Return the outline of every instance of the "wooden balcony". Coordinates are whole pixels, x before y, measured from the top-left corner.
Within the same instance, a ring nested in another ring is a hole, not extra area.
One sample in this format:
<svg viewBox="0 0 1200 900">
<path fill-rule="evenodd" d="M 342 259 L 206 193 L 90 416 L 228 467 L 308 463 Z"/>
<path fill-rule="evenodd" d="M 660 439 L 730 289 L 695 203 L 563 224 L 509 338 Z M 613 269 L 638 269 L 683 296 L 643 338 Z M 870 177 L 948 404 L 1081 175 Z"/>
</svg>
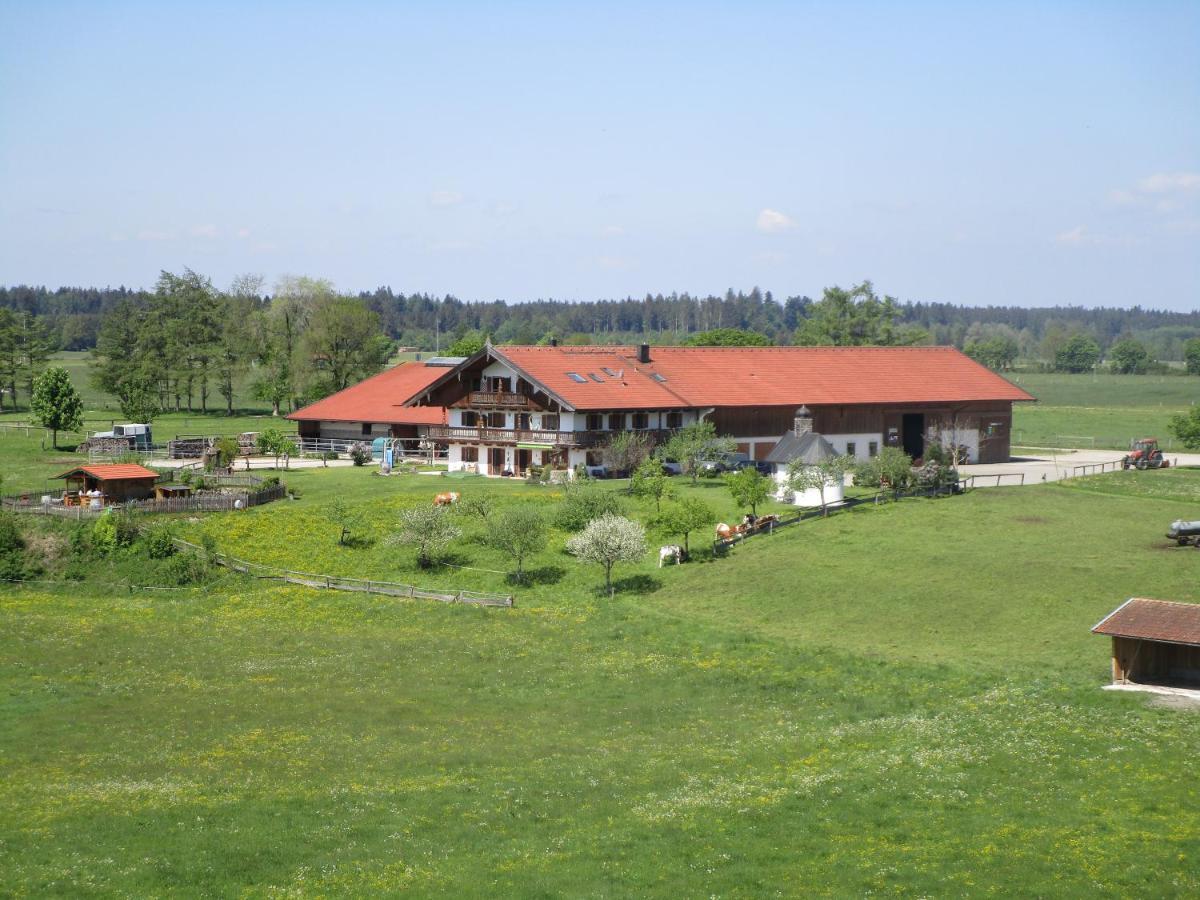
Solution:
<svg viewBox="0 0 1200 900">
<path fill-rule="evenodd" d="M 535 408 L 529 397 L 518 393 L 502 391 L 471 391 L 467 398 L 469 407 L 476 408 L 531 409 Z"/>
<path fill-rule="evenodd" d="M 441 426 L 428 426 L 427 437 L 431 439 L 486 444 L 538 443 L 567 448 L 581 448 L 592 447 L 605 437 L 604 433 L 586 431 L 580 432 L 531 429 L 503 429 L 484 427 Z"/>
</svg>

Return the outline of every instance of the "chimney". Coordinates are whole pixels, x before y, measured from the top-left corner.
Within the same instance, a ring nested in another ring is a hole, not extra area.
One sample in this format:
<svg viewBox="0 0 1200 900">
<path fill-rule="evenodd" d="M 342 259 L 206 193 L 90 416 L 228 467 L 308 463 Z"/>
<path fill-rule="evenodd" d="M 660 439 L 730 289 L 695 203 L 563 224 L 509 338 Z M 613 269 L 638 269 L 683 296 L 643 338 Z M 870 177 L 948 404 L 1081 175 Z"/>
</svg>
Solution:
<svg viewBox="0 0 1200 900">
<path fill-rule="evenodd" d="M 807 407 L 802 405 L 795 413 L 794 424 L 794 434 L 798 436 L 802 434 L 812 432 L 813 428 L 813 419 L 811 414 Z"/>
<path fill-rule="evenodd" d="M 557 347 L 559 343 L 558 339 L 555 337 L 551 337 L 549 341 L 549 346 L 553 347 Z"/>
<path fill-rule="evenodd" d="M 650 345 L 647 343 L 643 343 L 639 345 L 638 355 L 637 358 L 639 363 L 646 364 L 651 363 L 650 350 Z"/>
</svg>

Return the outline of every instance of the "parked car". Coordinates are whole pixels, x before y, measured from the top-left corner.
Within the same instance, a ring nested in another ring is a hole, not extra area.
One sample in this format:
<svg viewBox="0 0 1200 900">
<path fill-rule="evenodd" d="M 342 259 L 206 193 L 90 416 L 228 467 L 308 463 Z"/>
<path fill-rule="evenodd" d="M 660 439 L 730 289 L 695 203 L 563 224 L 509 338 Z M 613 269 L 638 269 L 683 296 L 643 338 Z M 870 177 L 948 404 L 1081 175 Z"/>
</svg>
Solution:
<svg viewBox="0 0 1200 900">
<path fill-rule="evenodd" d="M 699 467 L 701 474 L 712 475 L 728 472 L 734 472 L 751 465 L 755 463 L 744 453 L 731 453 L 719 458 L 702 462 Z"/>
<path fill-rule="evenodd" d="M 680 463 L 673 461 L 664 461 L 662 463 L 662 470 L 665 475 L 672 476 L 683 474 L 683 469 Z"/>
</svg>

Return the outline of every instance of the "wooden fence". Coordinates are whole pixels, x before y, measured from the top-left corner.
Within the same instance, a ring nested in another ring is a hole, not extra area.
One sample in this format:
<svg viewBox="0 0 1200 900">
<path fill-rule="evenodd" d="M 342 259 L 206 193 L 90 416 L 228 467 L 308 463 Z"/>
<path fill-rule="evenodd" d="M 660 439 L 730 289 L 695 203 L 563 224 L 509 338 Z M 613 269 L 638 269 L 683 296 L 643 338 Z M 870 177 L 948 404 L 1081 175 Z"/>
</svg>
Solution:
<svg viewBox="0 0 1200 900">
<path fill-rule="evenodd" d="M 254 490 L 243 492 L 212 494 L 199 494 L 183 497 L 136 501 L 106 508 L 128 509 L 149 513 L 178 513 L 204 511 L 228 511 L 255 506 L 281 499 L 286 495 L 286 487 L 282 483 Z M 40 502 L 41 492 L 26 492 L 0 497 L 0 507 L 14 512 L 45 515 L 74 519 L 93 518 L 103 514 L 105 509 L 96 510 L 85 506 L 64 507 L 60 504 Z"/>
<path fill-rule="evenodd" d="M 212 553 L 211 558 L 220 565 L 259 579 L 276 580 L 313 588 L 348 591 L 416 599 L 426 599 L 449 603 L 462 603 L 498 607 L 514 607 L 514 596 L 464 590 L 447 592 L 425 590 L 409 584 L 302 572 L 254 563 L 221 553 Z M 201 547 L 181 539 L 176 539 L 177 546 L 196 551 L 203 551 Z"/>
<path fill-rule="evenodd" d="M 1123 459 L 1099 463 L 1077 465 L 1072 467 L 1068 473 L 1064 473 L 1063 478 L 1072 478 L 1098 474 L 1108 471 L 1116 471 L 1121 469 L 1123 465 Z"/>
</svg>

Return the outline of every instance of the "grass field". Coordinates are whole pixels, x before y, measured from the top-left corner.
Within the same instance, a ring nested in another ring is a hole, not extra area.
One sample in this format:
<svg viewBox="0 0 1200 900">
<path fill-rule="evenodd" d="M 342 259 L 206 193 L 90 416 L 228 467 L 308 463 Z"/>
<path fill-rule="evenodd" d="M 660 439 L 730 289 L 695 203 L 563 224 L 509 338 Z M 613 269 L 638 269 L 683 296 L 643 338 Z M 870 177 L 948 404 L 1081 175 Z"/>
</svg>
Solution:
<svg viewBox="0 0 1200 900">
<path fill-rule="evenodd" d="M 1018 445 L 1049 447 L 1089 447 L 1125 449 L 1133 437 L 1158 436 L 1166 447 L 1172 442 L 1167 423 L 1173 414 L 1185 411 L 1200 400 L 1200 376 L 1177 376 L 1022 374 L 1011 377 L 1013 381 L 1039 399 L 1037 403 L 1014 404 L 1013 442 Z"/>
<path fill-rule="evenodd" d="M 1173 549 L 1161 535 L 1172 518 L 1196 515 L 1200 471 L 1114 474 L 1060 485 L 975 491 L 963 497 L 860 509 L 749 541 L 724 558 L 657 570 L 652 559 L 617 572 L 625 590 L 612 602 L 596 594 L 602 575 L 561 553 L 562 534 L 530 566 L 538 574 L 511 610 L 481 609 L 282 587 L 230 577 L 208 588 L 157 594 L 29 588 L 0 592 L 0 894 L 293 896 L 408 892 L 436 896 L 951 895 L 1195 895 L 1200 889 L 1199 715 L 1099 691 L 1108 674 L 1108 645 L 1088 628 L 1130 594 L 1199 601 L 1196 551 Z M 502 562 L 467 535 L 450 569 L 420 574 L 408 550 L 383 544 L 398 508 L 428 502 L 439 478 L 379 478 L 360 468 L 293 473 L 301 499 L 190 524 L 238 555 L 289 566 L 469 587 L 503 585 Z M 322 512 L 338 495 L 365 509 L 371 524 L 364 547 L 340 548 Z M 465 479 L 461 491 L 493 491 L 501 503 L 554 503 L 553 489 Z M 715 504 L 726 502 L 716 485 L 693 489 Z"/>
</svg>

